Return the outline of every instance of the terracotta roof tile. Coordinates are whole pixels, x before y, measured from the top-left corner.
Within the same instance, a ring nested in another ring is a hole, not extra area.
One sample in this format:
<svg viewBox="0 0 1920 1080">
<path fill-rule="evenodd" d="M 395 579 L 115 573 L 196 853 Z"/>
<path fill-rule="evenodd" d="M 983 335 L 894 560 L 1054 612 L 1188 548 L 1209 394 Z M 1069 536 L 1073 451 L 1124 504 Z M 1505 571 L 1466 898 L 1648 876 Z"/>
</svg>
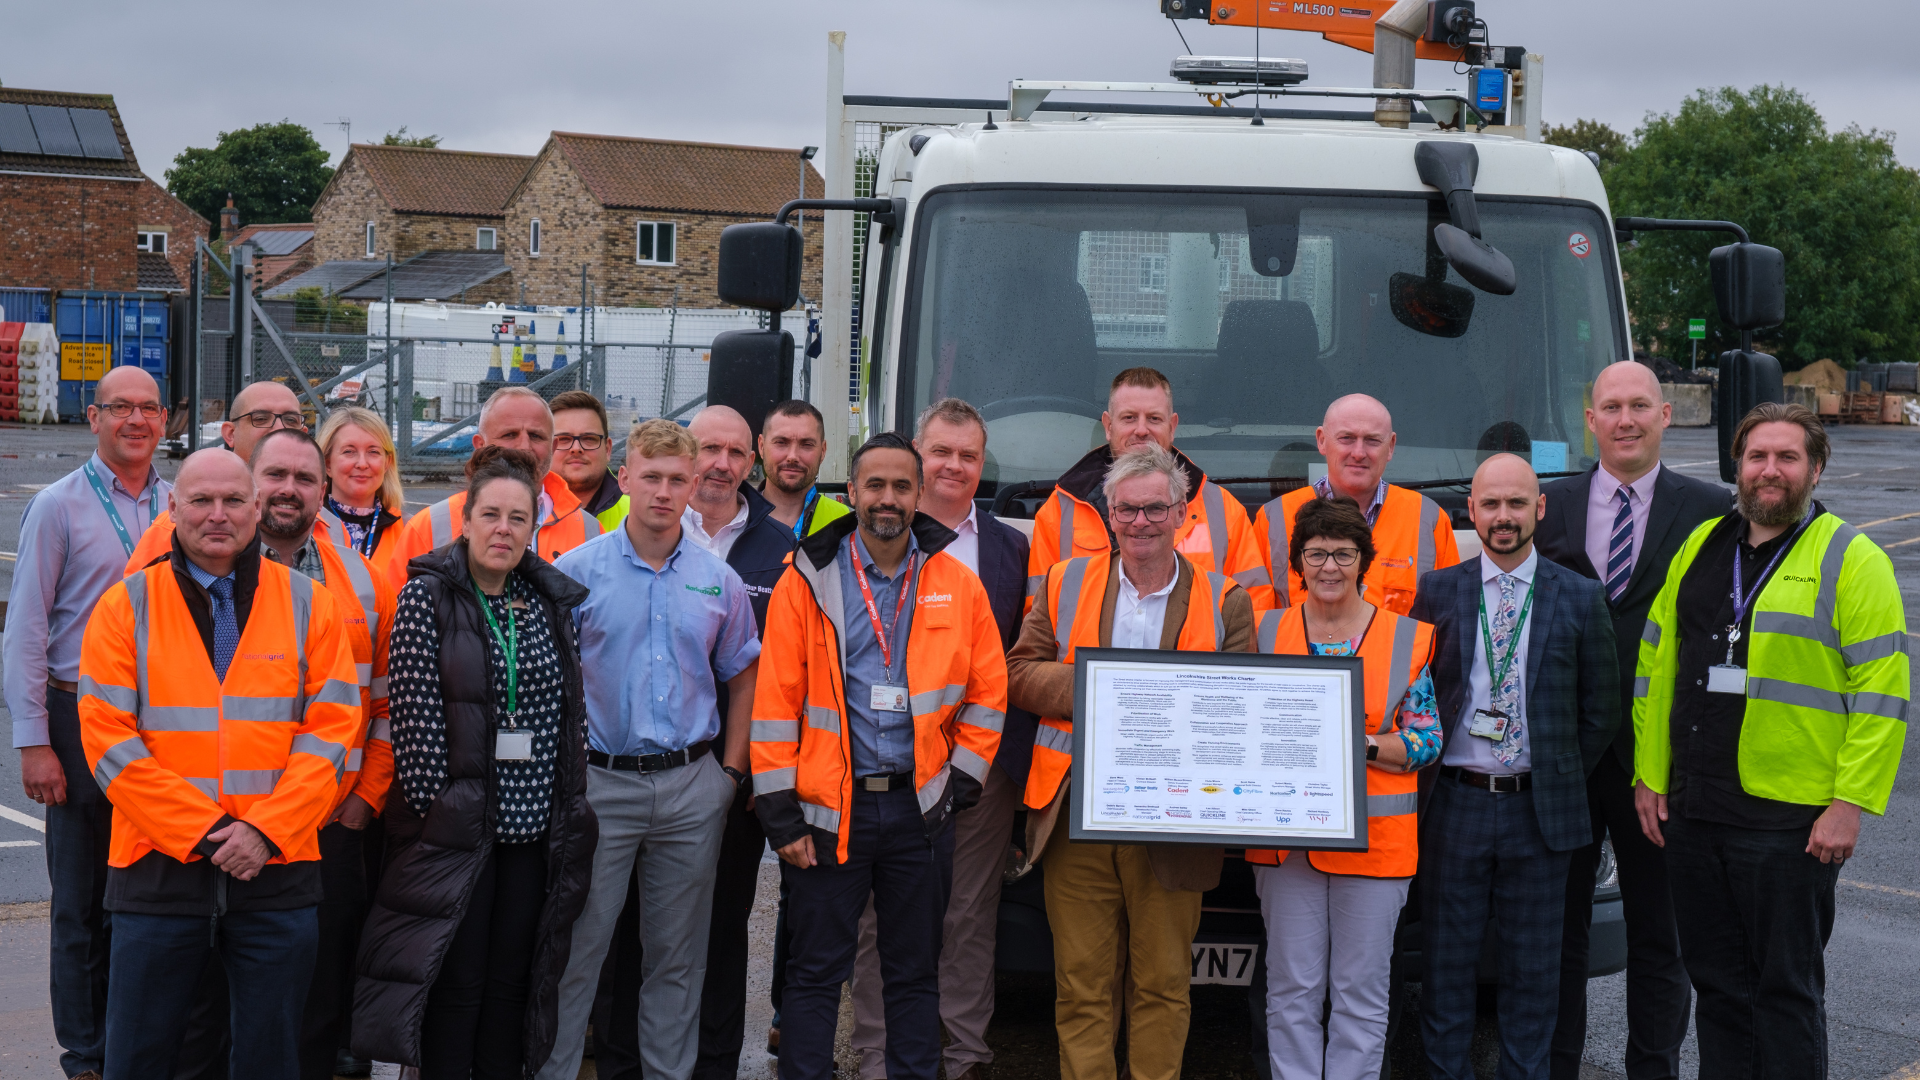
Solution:
<svg viewBox="0 0 1920 1080">
<path fill-rule="evenodd" d="M 551 140 L 602 205 L 611 208 L 768 216 L 799 194 L 798 150 L 554 132 Z M 822 197 L 825 182 L 810 164 L 806 171 L 807 197 Z"/>
<path fill-rule="evenodd" d="M 357 144 L 350 149 L 390 208 L 396 212 L 491 217 L 504 217 L 506 203 L 535 158 L 530 156 L 428 148 Z"/>
</svg>

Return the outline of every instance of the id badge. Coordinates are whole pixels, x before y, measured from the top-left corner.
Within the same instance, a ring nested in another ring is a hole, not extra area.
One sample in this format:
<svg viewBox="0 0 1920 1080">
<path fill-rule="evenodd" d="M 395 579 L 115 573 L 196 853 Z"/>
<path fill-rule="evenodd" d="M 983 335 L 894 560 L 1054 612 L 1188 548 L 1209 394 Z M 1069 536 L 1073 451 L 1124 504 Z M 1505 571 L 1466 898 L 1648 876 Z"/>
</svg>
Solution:
<svg viewBox="0 0 1920 1080">
<path fill-rule="evenodd" d="M 532 731 L 505 729 L 496 732 L 495 760 L 506 761 L 527 761 L 533 759 L 533 735 Z"/>
<path fill-rule="evenodd" d="M 871 689 L 870 708 L 876 711 L 903 713 L 908 712 L 908 690 L 904 687 L 881 685 L 873 685 Z"/>
<path fill-rule="evenodd" d="M 1722 664 L 1709 667 L 1706 690 L 1711 693 L 1723 693 L 1745 696 L 1747 687 L 1747 670 L 1743 667 Z"/>
<path fill-rule="evenodd" d="M 1507 727 L 1508 719 L 1506 715 L 1499 712 L 1482 709 L 1476 711 L 1470 723 L 1469 734 L 1495 741 L 1501 740 L 1504 736 Z"/>
</svg>

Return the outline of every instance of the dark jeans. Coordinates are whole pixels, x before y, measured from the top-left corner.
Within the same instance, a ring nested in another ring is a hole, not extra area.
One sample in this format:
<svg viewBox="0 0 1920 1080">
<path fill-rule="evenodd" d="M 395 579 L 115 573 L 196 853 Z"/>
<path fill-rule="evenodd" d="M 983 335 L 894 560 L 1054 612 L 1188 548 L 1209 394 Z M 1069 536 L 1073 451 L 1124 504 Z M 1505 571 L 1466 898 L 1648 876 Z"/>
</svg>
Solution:
<svg viewBox="0 0 1920 1080">
<path fill-rule="evenodd" d="M 51 918 L 49 980 L 51 1010 L 56 1041 L 64 1050 L 59 1062 L 68 1076 L 103 1068 L 109 951 L 109 919 L 103 907 L 111 824 L 111 807 L 86 764 L 79 733 L 76 695 L 47 687 L 49 742 L 62 768 L 67 788 L 65 804 L 46 807 L 46 860 L 51 889 Z"/>
<path fill-rule="evenodd" d="M 1679 1056 L 1691 1013 L 1691 994 L 1681 954 L 1665 856 L 1642 832 L 1633 805 L 1633 785 L 1627 772 L 1610 749 L 1588 781 L 1588 802 L 1593 825 L 1593 844 L 1572 853 L 1568 874 L 1561 960 L 1559 1015 L 1552 1046 L 1551 1080 L 1579 1080 L 1586 1033 L 1591 895 L 1603 837 L 1610 834 L 1618 872 L 1628 949 L 1626 984 L 1628 1042 L 1623 1063 L 1628 1080 L 1675 1080 L 1679 1074 Z"/>
<path fill-rule="evenodd" d="M 105 1080 L 169 1080 L 194 1001 L 182 979 L 183 973 L 197 973 L 211 949 L 209 917 L 115 913 L 112 957 L 113 979 L 107 1007 Z M 217 923 L 218 953 L 232 991 L 230 1025 L 234 1035 L 229 1060 L 229 1074 L 251 1080 L 294 1080 L 299 1075 L 296 1048 L 302 1008 L 317 945 L 316 909 L 309 907 L 290 910 L 230 912 Z"/>
<path fill-rule="evenodd" d="M 1498 1080 L 1546 1080 L 1555 1020 L 1569 853 L 1549 850 L 1538 825 L 1531 792 L 1493 793 L 1441 777 L 1422 823 L 1419 880 L 1424 939 L 1421 1033 L 1434 1080 L 1474 1080 L 1471 1054 L 1483 937 L 1490 916 L 1499 936 L 1498 1024 L 1501 1044 Z"/>
<path fill-rule="evenodd" d="M 887 1075 L 892 1080 L 934 1080 L 939 1069 L 942 1037 L 938 990 L 938 963 L 951 880 L 953 825 L 951 817 L 930 844 L 914 790 L 903 788 L 884 793 L 854 790 L 848 862 L 801 869 L 782 862 L 782 874 L 789 882 L 788 915 L 792 928 L 782 1006 L 781 1080 L 831 1080 L 834 1074 L 834 1043 L 843 984 L 852 976 L 860 921 L 871 893 L 878 920 L 878 949 L 885 993 Z"/>
<path fill-rule="evenodd" d="M 1695 1016 L 1703 1077 L 1820 1080 L 1828 1075 L 1828 1046 L 1824 996 L 1825 978 L 1823 953 L 1833 929 L 1838 868 L 1805 853 L 1811 829 L 1764 831 L 1686 819 L 1677 813 L 1664 828 L 1683 958 L 1698 998 Z"/>
<path fill-rule="evenodd" d="M 422 1028 L 420 1080 L 521 1080 L 524 1070 L 524 1029 L 534 947 L 547 887 L 547 843 L 544 836 L 526 843 L 494 844 L 478 878 L 466 912 L 448 948 L 437 978 L 428 994 Z"/>
<path fill-rule="evenodd" d="M 359 933 L 367 905 L 361 833 L 336 822 L 322 828 L 318 834 L 323 899 L 318 908 L 318 952 L 304 1012 L 300 1045 L 301 1080 L 330 1080 L 352 1007 Z"/>
</svg>

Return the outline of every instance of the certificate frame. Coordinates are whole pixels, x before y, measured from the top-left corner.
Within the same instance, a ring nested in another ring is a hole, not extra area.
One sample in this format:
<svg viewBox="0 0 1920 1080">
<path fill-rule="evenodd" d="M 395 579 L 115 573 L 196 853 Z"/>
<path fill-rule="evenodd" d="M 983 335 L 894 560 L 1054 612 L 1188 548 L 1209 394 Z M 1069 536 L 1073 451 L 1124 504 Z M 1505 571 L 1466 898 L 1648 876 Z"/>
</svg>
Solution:
<svg viewBox="0 0 1920 1080">
<path fill-rule="evenodd" d="M 1069 841 L 1095 843 L 1158 843 L 1301 850 L 1359 852 L 1368 849 L 1364 665 L 1361 657 L 1095 648 L 1076 649 L 1070 786 L 1065 805 Z M 1335 791 L 1332 806 L 1344 809 L 1345 829 L 1316 828 L 1303 822 L 1292 827 L 1272 820 L 1250 825 L 1227 822 L 1186 826 L 1165 820 L 1138 824 L 1091 820 L 1095 791 L 1089 740 L 1099 745 L 1107 718 L 1098 716 L 1088 696 L 1091 673 L 1109 666 L 1159 668 L 1217 673 L 1228 668 L 1297 671 L 1323 681 L 1329 675 L 1342 677 L 1348 691 L 1339 697 L 1349 738 L 1340 741 L 1349 763 L 1335 766 L 1329 773 L 1344 780 L 1344 790 Z"/>
</svg>

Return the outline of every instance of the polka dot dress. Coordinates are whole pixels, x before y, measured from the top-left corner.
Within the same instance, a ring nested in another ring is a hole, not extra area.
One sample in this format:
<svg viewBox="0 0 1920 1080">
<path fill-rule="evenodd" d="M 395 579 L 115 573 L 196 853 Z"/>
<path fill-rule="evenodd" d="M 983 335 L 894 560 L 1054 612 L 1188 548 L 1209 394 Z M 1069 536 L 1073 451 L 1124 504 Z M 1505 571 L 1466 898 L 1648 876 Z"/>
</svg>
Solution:
<svg viewBox="0 0 1920 1080">
<path fill-rule="evenodd" d="M 510 574 L 504 596 L 486 598 L 504 635 L 511 600 L 525 600 L 524 606 L 513 609 L 519 636 L 518 729 L 533 731 L 533 758 L 526 761 L 496 761 L 495 821 L 497 841 L 505 843 L 532 841 L 546 832 L 550 813 L 560 728 L 564 712 L 564 676 L 553 627 L 531 587 Z M 391 636 L 389 698 L 396 776 L 409 807 L 422 816 L 447 783 L 448 755 L 439 665 L 441 638 L 427 586 L 416 578 L 400 592 Z M 490 691 L 502 727 L 506 726 L 506 660 L 500 645 L 487 632 Z"/>
</svg>

